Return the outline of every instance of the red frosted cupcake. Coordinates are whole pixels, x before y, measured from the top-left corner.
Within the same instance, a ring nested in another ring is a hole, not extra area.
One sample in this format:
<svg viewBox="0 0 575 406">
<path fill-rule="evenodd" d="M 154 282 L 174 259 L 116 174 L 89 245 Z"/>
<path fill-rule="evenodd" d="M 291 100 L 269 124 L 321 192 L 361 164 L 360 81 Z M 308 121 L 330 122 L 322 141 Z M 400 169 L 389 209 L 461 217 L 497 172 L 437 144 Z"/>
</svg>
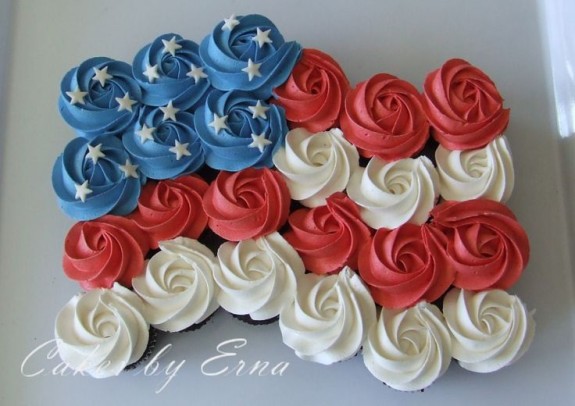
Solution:
<svg viewBox="0 0 575 406">
<path fill-rule="evenodd" d="M 249 168 L 233 173 L 221 171 L 206 192 L 203 201 L 205 211 L 209 219 L 209 227 L 216 234 L 229 241 L 236 241 L 263 236 L 278 230 L 286 222 L 289 213 L 290 201 L 289 191 L 281 175 L 277 172 L 266 168 L 261 169 Z"/>
<path fill-rule="evenodd" d="M 350 84 L 339 64 L 331 57 L 323 52 L 315 49 L 304 49 L 301 58 L 297 63 L 287 81 L 281 86 L 274 90 L 275 99 L 273 103 L 282 106 L 285 110 L 286 117 L 291 128 L 302 127 L 311 132 L 317 132 L 324 131 L 337 126 L 340 112 L 343 108 L 346 93 L 350 88 Z"/>
<path fill-rule="evenodd" d="M 303 259 L 306 269 L 317 274 L 324 274 L 337 272 L 347 265 L 353 269 L 357 269 L 358 256 L 360 248 L 369 242 L 371 231 L 361 220 L 358 206 L 342 192 L 337 192 L 326 199 L 326 205 L 316 207 L 312 209 L 301 209 L 292 213 L 289 218 L 290 230 L 283 236 L 293 246 Z"/>
<path fill-rule="evenodd" d="M 174 180 L 169 179 L 156 182 L 149 182 L 144 188 L 139 199 L 137 209 L 130 217 L 148 236 L 152 248 L 158 248 L 159 241 L 168 240 L 180 236 L 196 239 L 200 236 L 206 227 L 208 219 L 203 209 L 202 200 L 204 194 L 208 188 L 208 184 L 198 176 L 189 175 L 180 177 Z"/>
<path fill-rule="evenodd" d="M 352 143 L 357 146 L 363 156 L 368 157 L 376 156 L 386 161 L 392 161 L 413 156 L 422 150 L 429 137 L 429 125 L 423 107 L 423 101 L 418 91 L 413 85 L 390 74 L 380 73 L 365 81 L 360 83 L 348 93 L 345 103 L 345 108 L 341 115 L 340 120 L 341 127 L 347 139 Z"/>
</svg>

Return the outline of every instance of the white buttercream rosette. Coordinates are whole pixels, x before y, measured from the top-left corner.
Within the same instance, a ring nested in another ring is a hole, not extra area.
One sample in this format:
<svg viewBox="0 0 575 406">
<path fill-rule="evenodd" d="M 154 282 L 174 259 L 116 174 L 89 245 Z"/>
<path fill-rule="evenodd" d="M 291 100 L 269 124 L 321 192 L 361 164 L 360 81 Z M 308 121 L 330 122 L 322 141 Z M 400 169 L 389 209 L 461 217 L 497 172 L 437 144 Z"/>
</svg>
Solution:
<svg viewBox="0 0 575 406">
<path fill-rule="evenodd" d="M 99 288 L 74 296 L 61 310 L 57 316 L 55 326 L 55 336 L 60 357 L 73 370 L 87 373 L 96 378 L 104 378 L 118 375 L 125 368 L 139 360 L 144 355 L 149 339 L 149 325 L 144 316 L 144 305 L 138 296 L 116 282 L 111 289 Z"/>
<path fill-rule="evenodd" d="M 353 172 L 359 168 L 359 155 L 357 149 L 345 139 L 341 130 L 336 128 L 314 134 L 303 128 L 297 128 L 292 130 L 286 135 L 285 146 L 276 153 L 273 158 L 274 165 L 282 174 L 290 191 L 291 197 L 307 207 L 317 207 L 326 203 L 326 198 L 332 194 L 344 190 Z"/>
<path fill-rule="evenodd" d="M 392 162 L 385 162 L 375 157 L 370 160 L 366 167 L 358 170 L 353 174 L 347 187 L 347 192 L 350 198 L 360 206 L 361 216 L 365 223 L 375 229 L 384 228 L 394 229 L 407 222 L 418 224 L 423 224 L 428 220 L 430 212 L 437 200 L 439 193 L 439 177 L 433 164 L 425 155 L 417 158 L 407 158 Z"/>
<path fill-rule="evenodd" d="M 511 152 L 506 137 L 501 135 L 482 148 L 464 151 L 456 150 L 449 150 L 441 146 L 437 148 L 435 155 L 440 181 L 440 193 L 444 199 L 461 201 L 479 198 L 485 198 L 502 202 L 506 202 L 511 195 L 514 185 L 514 171 Z"/>
<path fill-rule="evenodd" d="M 501 290 L 492 290 L 475 292 L 454 288 L 445 295 L 443 306 L 443 311 L 453 338 L 453 356 L 463 368 L 471 371 L 484 373 L 493 372 L 513 363 L 523 355 L 531 343 L 534 335 L 535 323 L 532 315 L 518 297 Z"/>
<path fill-rule="evenodd" d="M 371 295 L 358 275 L 349 268 L 346 267 L 336 275 L 322 276 L 314 274 L 307 274 L 299 279 L 296 300 L 290 305 L 285 307 L 280 314 L 280 327 L 284 343 L 294 350 L 297 356 L 304 360 L 311 361 L 327 365 L 348 359 L 355 355 L 359 350 L 371 325 L 376 322 L 376 307 Z"/>
<path fill-rule="evenodd" d="M 396 310 L 382 309 L 378 322 L 371 329 L 363 348 L 363 356 L 366 367 L 376 378 L 395 389 L 403 391 L 414 391 L 426 388 L 447 371 L 451 361 L 451 337 L 443 316 L 441 312 L 437 306 L 425 302 L 421 302 L 413 307 L 402 310 Z"/>
<path fill-rule="evenodd" d="M 293 301 L 297 290 L 297 278 L 305 274 L 305 268 L 303 262 L 297 253 L 285 239 L 278 233 L 274 233 L 255 239 L 243 240 L 238 243 L 232 242 L 226 242 L 221 245 L 217 254 L 220 266 L 214 270 L 214 279 L 220 289 L 217 296 L 219 304 L 229 312 L 239 315 L 248 315 L 254 320 L 266 320 L 278 316 L 282 308 Z"/>
<path fill-rule="evenodd" d="M 217 310 L 218 306 L 216 299 L 217 286 L 213 279 L 213 273 L 219 266 L 216 258 L 209 248 L 195 240 L 183 237 L 179 237 L 172 240 L 159 242 L 160 251 L 153 256 L 148 262 L 145 273 L 133 279 L 133 287 L 136 293 L 145 301 L 147 318 L 153 326 L 160 330 L 170 332 L 181 331 L 195 324 L 199 324 Z"/>
</svg>

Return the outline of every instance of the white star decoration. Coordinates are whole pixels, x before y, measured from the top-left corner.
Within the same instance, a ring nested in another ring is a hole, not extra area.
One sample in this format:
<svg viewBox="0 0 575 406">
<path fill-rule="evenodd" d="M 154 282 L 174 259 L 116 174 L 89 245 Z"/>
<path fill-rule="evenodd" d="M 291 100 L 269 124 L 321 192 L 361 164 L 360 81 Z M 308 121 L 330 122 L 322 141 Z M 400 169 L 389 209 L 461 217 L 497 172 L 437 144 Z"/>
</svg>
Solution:
<svg viewBox="0 0 575 406">
<path fill-rule="evenodd" d="M 148 140 L 153 140 L 153 132 L 154 132 L 156 128 L 154 127 L 148 128 L 146 124 L 143 124 L 141 130 L 137 131 L 137 135 L 141 137 L 140 138 L 141 143 L 143 143 L 147 141 Z"/>
<path fill-rule="evenodd" d="M 266 113 L 268 109 L 270 108 L 262 105 L 260 100 L 258 100 L 255 106 L 248 106 L 249 110 L 253 113 L 252 116 L 253 119 L 260 118 L 267 119 L 267 115 Z"/>
<path fill-rule="evenodd" d="M 261 154 L 262 153 L 264 152 L 264 147 L 273 143 L 269 140 L 265 138 L 265 133 L 262 133 L 258 135 L 252 133 L 251 136 L 253 141 L 247 146 L 250 148 L 258 148 Z"/>
<path fill-rule="evenodd" d="M 183 156 L 189 156 L 192 154 L 187 150 L 189 143 L 185 143 L 181 144 L 178 140 L 175 140 L 175 145 L 168 150 L 176 155 L 176 160 L 180 160 Z"/>
<path fill-rule="evenodd" d="M 262 76 L 259 70 L 261 63 L 254 63 L 249 57 L 248 61 L 248 65 L 247 67 L 242 69 L 242 71 L 247 73 L 249 81 L 251 81 L 254 77 L 258 77 Z"/>
<path fill-rule="evenodd" d="M 172 56 L 175 56 L 176 51 L 181 48 L 182 48 L 182 46 L 176 42 L 176 37 L 174 36 L 168 41 L 162 39 L 163 45 L 164 43 L 163 53 L 169 52 Z"/>
<path fill-rule="evenodd" d="M 101 143 L 94 147 L 89 144 L 87 145 L 88 149 L 88 151 L 86 155 L 86 159 L 89 159 L 88 158 L 92 160 L 94 164 L 96 164 L 99 158 L 104 158 L 106 155 L 101 151 L 102 145 Z"/>
<path fill-rule="evenodd" d="M 186 76 L 194 78 L 195 84 L 197 84 L 202 78 L 206 78 L 209 76 L 202 70 L 205 68 L 201 67 L 197 67 L 193 64 L 191 64 L 190 70 L 186 75 Z"/>
<path fill-rule="evenodd" d="M 151 66 L 148 64 L 146 65 L 146 69 L 147 70 L 143 71 L 143 75 L 145 75 L 150 83 L 153 83 L 155 79 L 159 79 L 160 77 L 158 71 L 158 64 Z"/>
<path fill-rule="evenodd" d="M 120 171 L 121 169 L 126 178 L 131 177 L 135 178 L 139 178 L 139 176 L 137 172 L 137 167 L 138 169 L 139 165 L 135 165 L 131 163 L 130 159 L 128 158 L 125 163 L 124 165 L 119 165 Z"/>
<path fill-rule="evenodd" d="M 94 72 L 94 75 L 91 80 L 98 81 L 102 87 L 105 86 L 107 80 L 111 79 L 114 77 L 113 76 L 107 73 L 108 67 L 106 66 L 101 69 L 99 69 L 95 67 L 93 68 Z"/>
<path fill-rule="evenodd" d="M 231 31 L 236 26 L 240 23 L 238 19 L 237 21 L 235 14 L 232 14 L 229 18 L 225 19 L 224 18 L 224 23 L 222 27 L 222 30 L 227 30 Z"/>
<path fill-rule="evenodd" d="M 118 111 L 128 110 L 128 111 L 132 112 L 132 105 L 136 103 L 138 101 L 131 99 L 130 100 L 129 94 L 130 93 L 126 92 L 123 98 L 116 97 L 115 99 L 119 106 L 118 107 Z"/>
<path fill-rule="evenodd" d="M 87 92 L 80 91 L 78 87 L 73 91 L 69 91 L 65 93 L 70 97 L 70 104 L 74 105 L 75 104 L 79 103 L 80 104 L 85 104 L 84 98 L 87 94 Z"/>
<path fill-rule="evenodd" d="M 92 190 L 88 188 L 88 181 L 86 180 L 80 185 L 75 183 L 74 185 L 76 190 L 75 199 L 79 199 L 83 202 L 87 201 L 86 200 L 87 195 L 93 193 L 93 191 Z"/>
<path fill-rule="evenodd" d="M 213 115 L 213 121 L 209 123 L 209 126 L 213 127 L 217 135 L 222 129 L 229 129 L 226 122 L 228 115 L 227 115 L 220 117 L 215 113 Z"/>
<path fill-rule="evenodd" d="M 165 121 L 169 119 L 173 121 L 177 121 L 176 117 L 176 113 L 180 111 L 180 109 L 174 107 L 171 100 L 170 100 L 167 106 L 158 108 L 164 113 L 163 116 L 163 120 Z"/>
<path fill-rule="evenodd" d="M 252 39 L 252 40 L 257 42 L 260 48 L 265 44 L 274 42 L 269 38 L 269 35 L 271 31 L 271 29 L 265 30 L 267 31 L 262 31 L 258 26 L 257 29 L 257 33 Z"/>
</svg>

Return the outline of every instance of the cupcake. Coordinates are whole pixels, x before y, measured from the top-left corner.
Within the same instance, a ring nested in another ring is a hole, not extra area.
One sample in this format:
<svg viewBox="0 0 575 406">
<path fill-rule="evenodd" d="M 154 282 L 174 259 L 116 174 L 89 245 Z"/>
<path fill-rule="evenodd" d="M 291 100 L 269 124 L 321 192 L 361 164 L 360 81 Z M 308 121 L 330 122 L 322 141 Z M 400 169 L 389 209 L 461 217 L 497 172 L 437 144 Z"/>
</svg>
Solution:
<svg viewBox="0 0 575 406">
<path fill-rule="evenodd" d="M 297 253 L 279 233 L 274 233 L 255 239 L 244 240 L 237 243 L 227 242 L 221 245 L 217 254 L 220 267 L 215 269 L 214 276 L 215 282 L 220 288 L 217 297 L 219 305 L 243 321 L 252 324 L 266 324 L 275 321 L 283 307 L 293 301 L 296 293 L 297 285 L 297 279 L 306 273 L 303 262 Z"/>
<path fill-rule="evenodd" d="M 351 358 L 358 353 L 372 324 L 376 322 L 376 310 L 374 302 L 368 290 L 357 274 L 347 266 L 336 275 L 323 276 L 310 273 L 300 278 L 296 300 L 284 308 L 280 314 L 280 328 L 284 343 L 294 350 L 296 355 L 302 359 L 328 365 Z"/>
<path fill-rule="evenodd" d="M 150 353 L 155 340 L 150 340 L 150 326 L 144 315 L 144 304 L 136 294 L 116 282 L 111 289 L 99 288 L 73 297 L 61 310 L 57 316 L 55 326 L 55 336 L 59 355 L 66 365 L 75 371 L 86 373 L 96 378 L 104 378 L 118 375 L 124 370 L 144 359 L 145 355 Z"/>
<path fill-rule="evenodd" d="M 426 388 L 447 371 L 451 361 L 451 336 L 441 312 L 437 306 L 424 302 L 420 302 L 415 306 L 405 309 L 390 310 L 383 308 L 378 321 L 370 330 L 363 349 L 363 357 L 365 365 L 372 375 L 387 385 L 397 390 L 404 391 L 417 391 Z"/>
<path fill-rule="evenodd" d="M 217 285 L 213 281 L 213 271 L 219 267 L 217 261 L 211 250 L 196 240 L 183 237 L 179 237 L 172 240 L 160 242 L 160 250 L 149 260 L 145 273 L 134 278 L 132 282 L 134 290 L 143 300 L 146 313 L 151 324 L 160 331 L 170 332 L 188 331 L 199 328 L 219 307 L 216 300 Z"/>
</svg>

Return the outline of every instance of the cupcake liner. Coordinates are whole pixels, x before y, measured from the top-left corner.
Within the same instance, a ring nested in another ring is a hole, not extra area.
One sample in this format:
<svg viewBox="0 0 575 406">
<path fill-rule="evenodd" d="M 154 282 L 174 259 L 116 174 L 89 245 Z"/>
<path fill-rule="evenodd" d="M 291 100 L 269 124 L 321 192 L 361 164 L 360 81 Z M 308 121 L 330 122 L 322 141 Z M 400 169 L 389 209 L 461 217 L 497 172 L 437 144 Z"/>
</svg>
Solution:
<svg viewBox="0 0 575 406">
<path fill-rule="evenodd" d="M 279 320 L 279 316 L 276 316 L 269 319 L 261 320 L 255 320 L 248 314 L 244 315 L 240 315 L 232 314 L 233 317 L 247 324 L 257 326 L 273 324 Z"/>
<path fill-rule="evenodd" d="M 184 329 L 177 332 L 178 333 L 184 333 L 194 331 L 196 331 L 200 329 L 208 323 L 213 317 L 217 310 L 216 311 L 210 315 L 205 319 L 199 323 L 195 323 Z"/>
<path fill-rule="evenodd" d="M 147 346 L 142 356 L 136 361 L 128 365 L 124 369 L 124 371 L 132 370 L 136 368 L 144 362 L 150 358 L 154 351 L 158 340 L 158 330 L 150 325 L 149 338 Z"/>
</svg>

